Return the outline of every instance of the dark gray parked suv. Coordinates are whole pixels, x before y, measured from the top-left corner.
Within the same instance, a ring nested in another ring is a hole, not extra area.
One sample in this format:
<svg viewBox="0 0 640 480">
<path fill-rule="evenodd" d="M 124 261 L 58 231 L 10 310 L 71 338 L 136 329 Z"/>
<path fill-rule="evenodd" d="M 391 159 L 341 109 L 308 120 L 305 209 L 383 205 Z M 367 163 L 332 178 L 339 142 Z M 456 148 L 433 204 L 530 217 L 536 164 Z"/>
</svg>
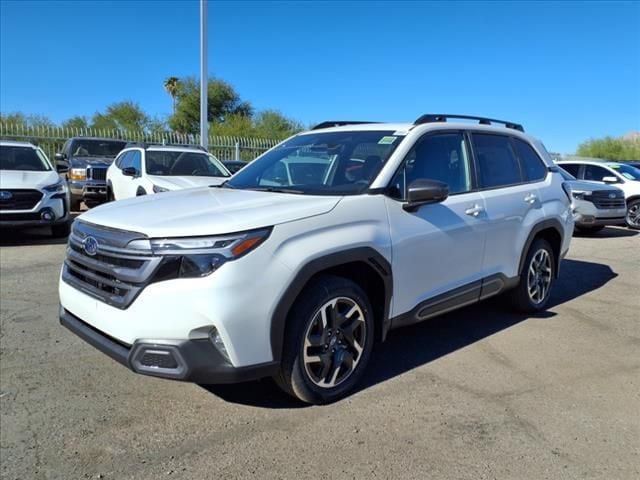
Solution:
<svg viewBox="0 0 640 480">
<path fill-rule="evenodd" d="M 66 141 L 61 152 L 55 155 L 56 161 L 66 163 L 69 169 L 67 177 L 71 198 L 71 210 L 79 210 L 81 201 L 86 200 L 99 202 L 106 200 L 106 172 L 115 157 L 126 145 L 126 141 L 102 138 L 86 137 L 73 137 Z"/>
</svg>

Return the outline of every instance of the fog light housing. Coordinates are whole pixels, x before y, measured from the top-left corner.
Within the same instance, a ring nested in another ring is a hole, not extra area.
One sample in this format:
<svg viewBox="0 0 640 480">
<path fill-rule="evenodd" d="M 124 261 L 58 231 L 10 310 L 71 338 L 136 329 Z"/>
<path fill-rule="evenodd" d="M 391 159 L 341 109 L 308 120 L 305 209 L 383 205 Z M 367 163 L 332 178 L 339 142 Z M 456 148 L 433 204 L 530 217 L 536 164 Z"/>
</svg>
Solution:
<svg viewBox="0 0 640 480">
<path fill-rule="evenodd" d="M 212 327 L 209 333 L 209 338 L 212 343 L 217 350 L 224 356 L 226 360 L 230 362 L 230 359 L 226 348 L 218 330 L 214 327 Z"/>
<path fill-rule="evenodd" d="M 45 221 L 51 221 L 55 219 L 55 215 L 50 209 L 46 209 L 42 211 L 41 215 L 41 219 Z"/>
</svg>

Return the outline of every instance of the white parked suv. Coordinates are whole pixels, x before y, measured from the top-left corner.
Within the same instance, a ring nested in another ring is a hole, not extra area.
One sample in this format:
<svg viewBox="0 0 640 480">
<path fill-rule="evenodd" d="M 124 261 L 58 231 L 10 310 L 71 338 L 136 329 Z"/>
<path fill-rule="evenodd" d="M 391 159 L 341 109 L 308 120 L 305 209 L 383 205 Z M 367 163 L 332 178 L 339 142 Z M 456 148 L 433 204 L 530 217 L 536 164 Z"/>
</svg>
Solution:
<svg viewBox="0 0 640 480">
<path fill-rule="evenodd" d="M 624 163 L 592 160 L 570 160 L 558 162 L 558 164 L 572 175 L 578 179 L 614 186 L 622 190 L 625 196 L 627 209 L 626 218 L 626 223 L 629 228 L 640 229 L 640 170 L 630 165 Z"/>
<path fill-rule="evenodd" d="M 62 179 L 44 152 L 38 147 L 30 143 L 2 140 L 0 144 L 0 228 L 5 229 L 19 229 L 33 227 L 50 227 L 53 237 L 65 237 L 69 233 L 71 220 L 69 214 L 70 197 L 66 181 Z M 60 167 L 60 174 L 68 170 L 64 167 Z"/>
<path fill-rule="evenodd" d="M 231 176 L 228 170 L 212 155 L 197 146 L 158 145 L 140 143 L 128 144 L 118 155 L 107 171 L 107 200 L 119 200 L 149 194 L 202 186 L 218 185 Z"/>
<path fill-rule="evenodd" d="M 137 373 L 201 383 L 235 382 L 273 375 L 284 390 L 306 402 L 323 403 L 345 396 L 363 376 L 375 340 L 383 341 L 390 329 L 408 325 L 507 291 L 516 308 L 531 313 L 545 308 L 574 229 L 570 192 L 541 142 L 523 133 L 521 125 L 478 117 L 427 114 L 410 124 L 328 122 L 286 140 L 249 164 L 219 187 L 186 190 L 102 205 L 84 214 L 74 224 L 60 281 L 61 323 L 94 346 Z M 458 117 L 475 122 L 449 123 Z"/>
</svg>

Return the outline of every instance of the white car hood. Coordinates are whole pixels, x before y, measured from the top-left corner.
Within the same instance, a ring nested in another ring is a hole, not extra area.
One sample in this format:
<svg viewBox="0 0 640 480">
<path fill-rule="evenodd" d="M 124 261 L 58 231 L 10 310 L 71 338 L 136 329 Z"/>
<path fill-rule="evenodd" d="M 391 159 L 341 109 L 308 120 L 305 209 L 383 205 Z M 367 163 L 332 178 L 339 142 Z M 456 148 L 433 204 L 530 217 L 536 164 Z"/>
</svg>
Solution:
<svg viewBox="0 0 640 480">
<path fill-rule="evenodd" d="M 147 195 L 101 205 L 81 215 L 80 220 L 117 229 L 143 233 L 152 238 L 225 234 L 275 225 L 326 213 L 333 209 L 342 198 L 335 196 L 314 196 L 269 192 L 204 187 L 163 193 L 158 195 Z"/>
<path fill-rule="evenodd" d="M 4 170 L 0 170 L 0 189 L 41 189 L 42 187 L 54 184 L 59 181 L 59 176 L 57 172 L 53 170 L 45 171 L 26 171 Z"/>
<path fill-rule="evenodd" d="M 148 178 L 153 184 L 171 191 L 188 188 L 201 187 L 213 185 L 219 185 L 230 177 L 193 176 L 168 176 L 148 175 Z"/>
</svg>

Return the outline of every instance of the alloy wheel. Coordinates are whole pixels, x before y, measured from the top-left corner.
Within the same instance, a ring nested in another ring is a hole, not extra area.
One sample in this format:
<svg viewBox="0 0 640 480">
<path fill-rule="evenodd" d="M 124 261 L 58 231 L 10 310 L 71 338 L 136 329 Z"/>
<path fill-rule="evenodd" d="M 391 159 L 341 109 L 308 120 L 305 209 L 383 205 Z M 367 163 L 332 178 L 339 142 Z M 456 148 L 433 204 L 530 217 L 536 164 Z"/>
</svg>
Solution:
<svg viewBox="0 0 640 480">
<path fill-rule="evenodd" d="M 533 255 L 529 266 L 527 278 L 527 289 L 530 300 L 536 305 L 542 303 L 545 299 L 549 291 L 552 280 L 552 273 L 551 258 L 547 250 L 541 248 Z"/>
<path fill-rule="evenodd" d="M 627 222 L 631 227 L 636 228 L 640 228 L 640 203 L 633 203 L 629 208 L 627 214 Z"/>
<path fill-rule="evenodd" d="M 367 333 L 365 318 L 362 308 L 351 298 L 343 297 L 337 297 L 325 303 L 315 314 L 304 336 L 303 357 L 304 367 L 308 377 L 315 385 L 325 388 L 332 388 L 344 382 L 351 375 L 361 359 Z"/>
</svg>

